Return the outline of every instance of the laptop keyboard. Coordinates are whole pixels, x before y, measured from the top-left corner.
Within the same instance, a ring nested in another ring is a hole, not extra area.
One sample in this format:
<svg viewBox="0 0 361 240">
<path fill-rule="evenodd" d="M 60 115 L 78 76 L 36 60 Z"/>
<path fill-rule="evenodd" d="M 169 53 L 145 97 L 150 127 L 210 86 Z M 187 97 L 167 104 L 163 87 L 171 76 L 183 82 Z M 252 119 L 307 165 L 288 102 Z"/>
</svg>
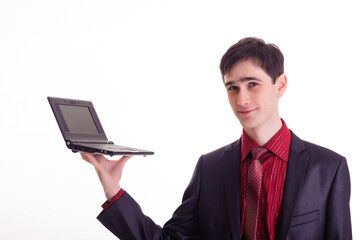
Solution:
<svg viewBox="0 0 361 240">
<path fill-rule="evenodd" d="M 137 150 L 131 148 L 118 145 L 110 144 L 81 144 L 81 146 L 95 148 L 107 150 L 113 150 L 124 151 L 133 152 L 137 152 Z"/>
</svg>

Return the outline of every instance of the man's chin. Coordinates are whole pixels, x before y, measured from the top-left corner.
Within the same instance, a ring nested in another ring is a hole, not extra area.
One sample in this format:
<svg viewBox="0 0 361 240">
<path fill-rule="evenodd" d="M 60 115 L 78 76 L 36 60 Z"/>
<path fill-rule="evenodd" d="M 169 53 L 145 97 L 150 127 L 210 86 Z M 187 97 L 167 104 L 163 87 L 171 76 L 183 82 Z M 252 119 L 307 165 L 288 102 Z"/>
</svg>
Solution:
<svg viewBox="0 0 361 240">
<path fill-rule="evenodd" d="M 251 129 L 255 128 L 257 124 L 256 125 L 255 121 L 253 121 L 250 119 L 239 119 L 239 120 L 241 124 L 244 129 Z"/>
</svg>

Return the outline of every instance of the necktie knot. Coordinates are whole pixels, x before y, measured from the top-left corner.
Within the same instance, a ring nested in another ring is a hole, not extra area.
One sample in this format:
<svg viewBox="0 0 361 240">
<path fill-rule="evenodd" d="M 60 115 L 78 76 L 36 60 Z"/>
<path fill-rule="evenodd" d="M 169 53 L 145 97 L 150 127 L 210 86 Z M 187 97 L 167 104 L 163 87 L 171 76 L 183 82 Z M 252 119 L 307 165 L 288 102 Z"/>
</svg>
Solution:
<svg viewBox="0 0 361 240">
<path fill-rule="evenodd" d="M 254 148 L 252 149 L 252 153 L 253 159 L 257 160 L 261 160 L 260 159 L 264 154 L 268 152 L 268 149 L 259 147 Z"/>
</svg>

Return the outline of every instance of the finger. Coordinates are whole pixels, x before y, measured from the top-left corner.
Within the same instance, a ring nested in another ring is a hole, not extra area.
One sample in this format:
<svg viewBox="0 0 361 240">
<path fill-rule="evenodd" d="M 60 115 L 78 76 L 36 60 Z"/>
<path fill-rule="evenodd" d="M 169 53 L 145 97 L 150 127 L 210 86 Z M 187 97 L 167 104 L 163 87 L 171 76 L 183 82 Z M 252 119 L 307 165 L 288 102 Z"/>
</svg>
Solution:
<svg viewBox="0 0 361 240">
<path fill-rule="evenodd" d="M 124 156 L 118 160 L 122 161 L 126 161 L 125 162 L 131 158 L 133 156 Z"/>
<path fill-rule="evenodd" d="M 122 171 L 126 163 L 131 157 L 132 156 L 124 156 L 118 160 L 116 164 L 117 165 L 116 169 L 117 167 L 117 171 L 123 172 Z"/>
<path fill-rule="evenodd" d="M 95 156 L 95 155 L 88 153 L 84 153 L 85 156 L 87 160 L 86 161 L 93 165 L 96 169 L 97 168 L 99 167 L 99 164 Z"/>
<path fill-rule="evenodd" d="M 90 163 L 89 159 L 86 155 L 86 153 L 82 152 L 80 154 L 83 160 L 88 161 L 86 162 Z"/>
<path fill-rule="evenodd" d="M 132 156 L 124 156 L 118 160 L 119 164 L 124 166 L 125 164 Z"/>
<path fill-rule="evenodd" d="M 111 161 L 111 160 L 105 157 L 101 154 L 92 154 L 94 158 L 98 161 Z"/>
</svg>

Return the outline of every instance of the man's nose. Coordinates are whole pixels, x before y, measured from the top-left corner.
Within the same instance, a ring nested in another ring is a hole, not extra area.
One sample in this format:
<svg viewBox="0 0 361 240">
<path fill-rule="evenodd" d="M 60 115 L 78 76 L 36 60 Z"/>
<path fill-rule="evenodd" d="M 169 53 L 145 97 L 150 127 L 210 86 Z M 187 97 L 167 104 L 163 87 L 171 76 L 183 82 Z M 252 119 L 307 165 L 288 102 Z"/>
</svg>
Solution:
<svg viewBox="0 0 361 240">
<path fill-rule="evenodd" d="M 249 104 L 250 99 L 249 92 L 247 90 L 241 89 L 238 94 L 238 105 L 243 106 L 245 106 Z"/>
</svg>

